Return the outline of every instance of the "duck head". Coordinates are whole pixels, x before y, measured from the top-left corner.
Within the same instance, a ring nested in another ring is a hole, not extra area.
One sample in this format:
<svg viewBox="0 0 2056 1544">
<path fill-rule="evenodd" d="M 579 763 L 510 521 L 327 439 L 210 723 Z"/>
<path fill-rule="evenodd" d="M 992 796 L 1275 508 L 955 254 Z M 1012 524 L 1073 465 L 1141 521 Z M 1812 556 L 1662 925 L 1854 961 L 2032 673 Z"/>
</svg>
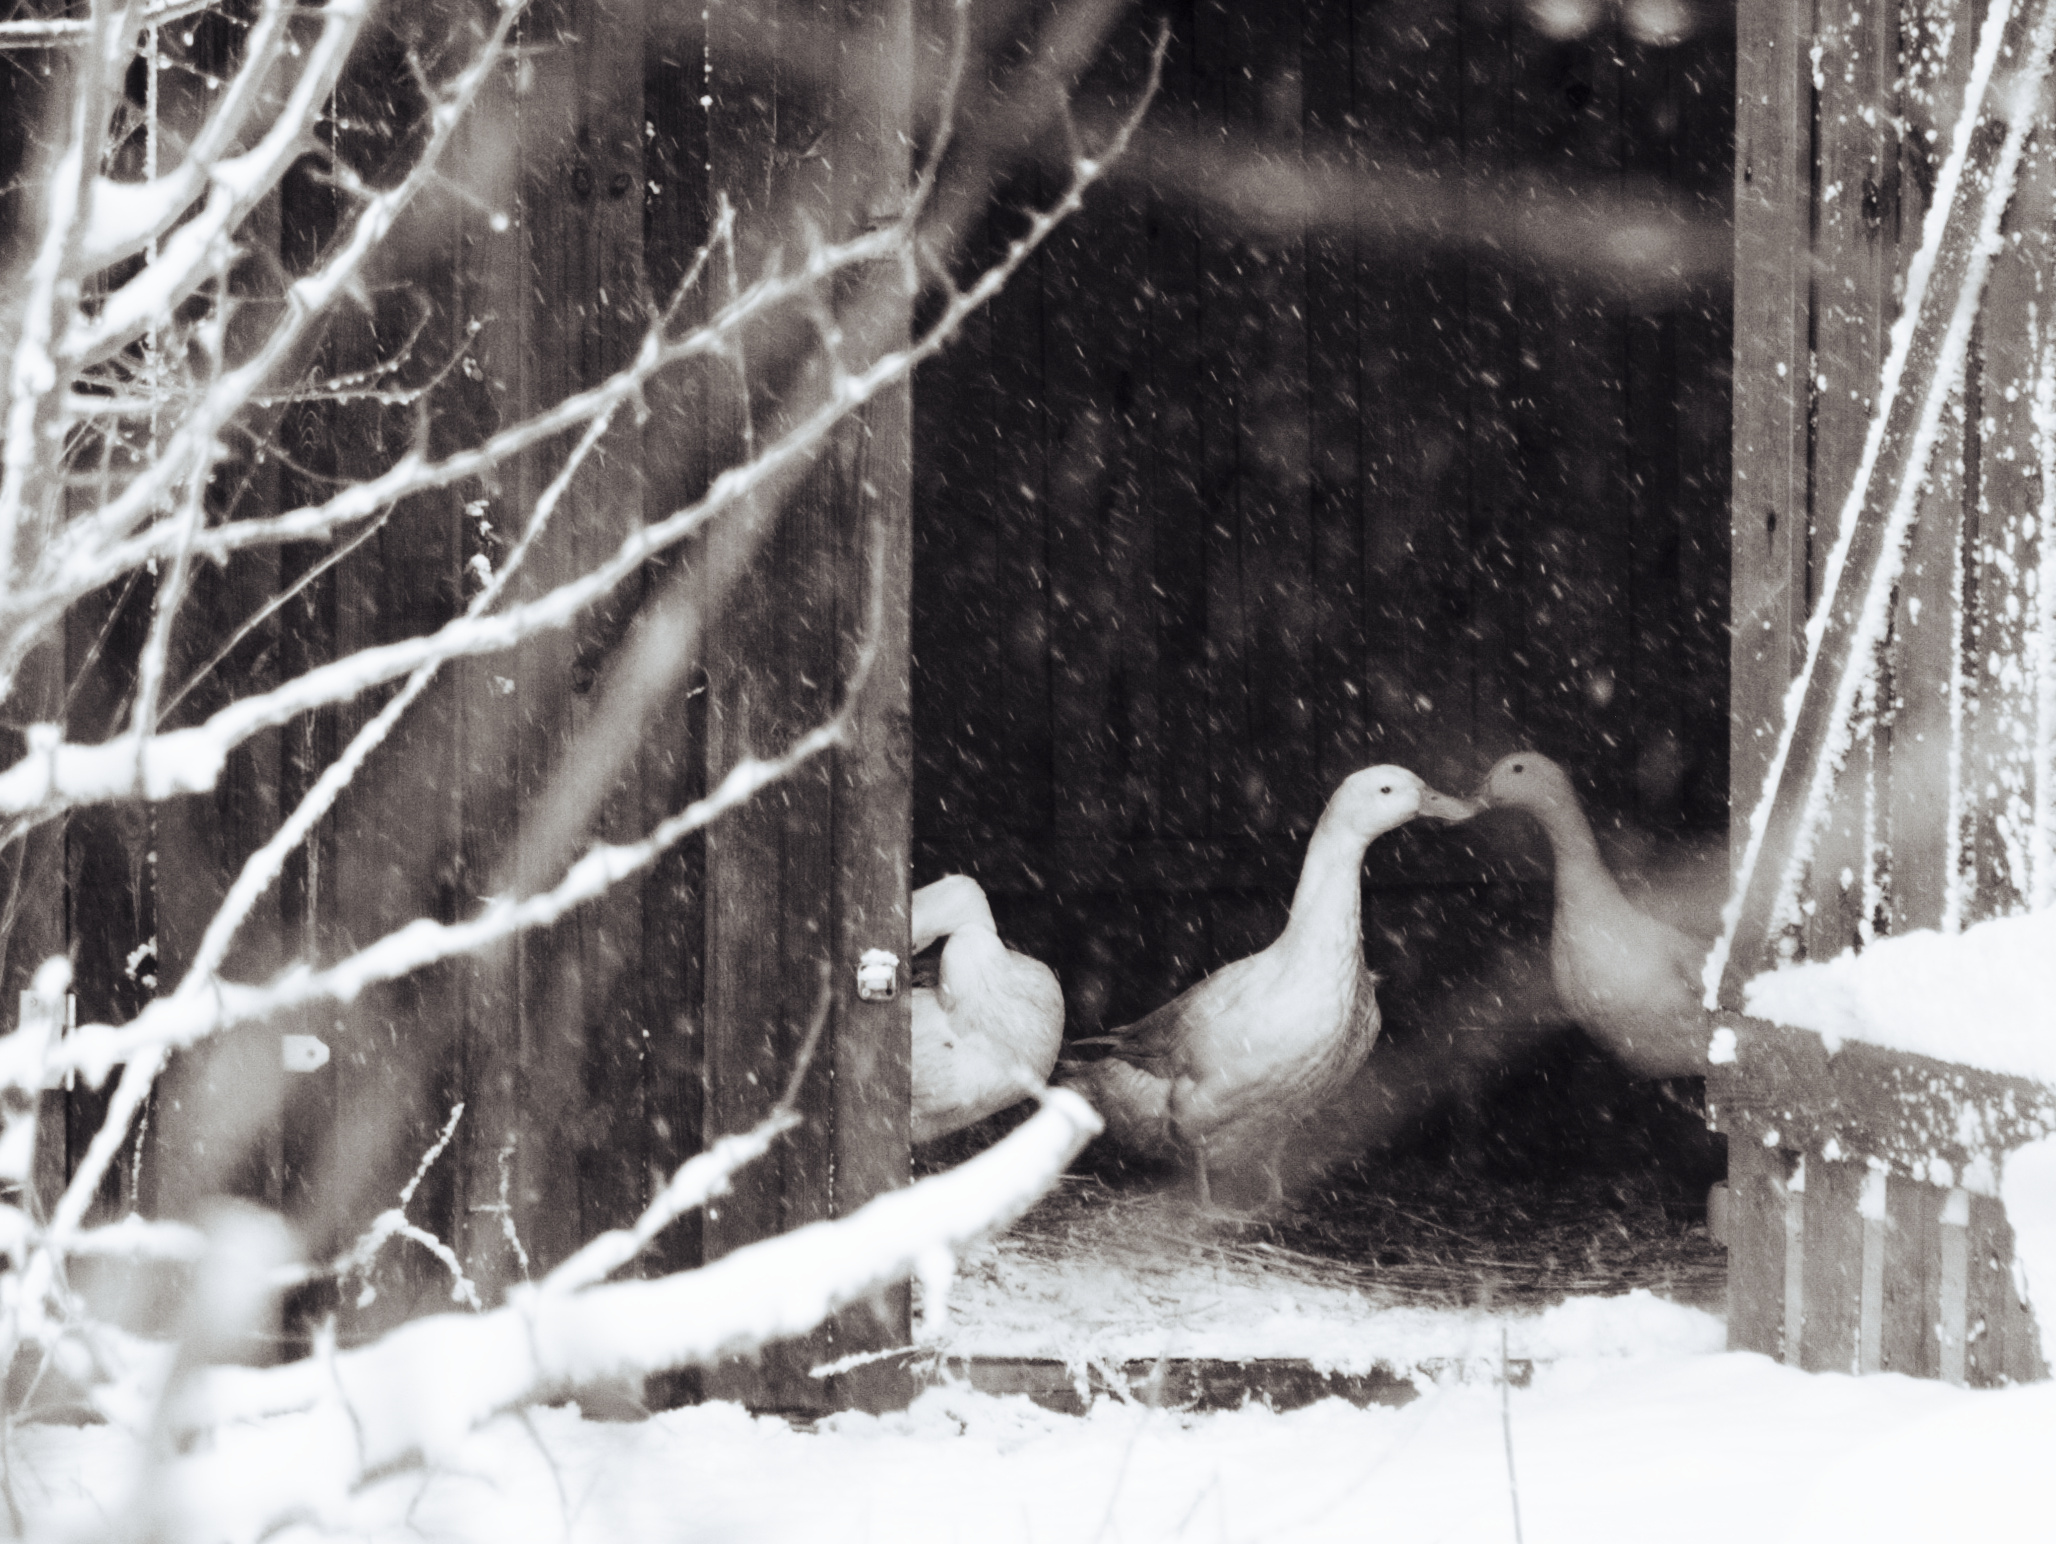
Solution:
<svg viewBox="0 0 2056 1544">
<path fill-rule="evenodd" d="M 1517 752 L 1506 756 L 1493 766 L 1473 796 L 1484 808 L 1514 808 L 1541 815 L 1555 809 L 1578 810 L 1580 805 L 1567 773 L 1555 762 L 1534 752 Z"/>
<path fill-rule="evenodd" d="M 1332 823 L 1367 842 L 1419 816 L 1451 822 L 1466 820 L 1478 812 L 1475 803 L 1439 792 L 1407 769 L 1392 765 L 1378 765 L 1357 772 L 1346 778 L 1330 801 L 1322 824 Z"/>
<path fill-rule="evenodd" d="M 916 930 L 940 936 L 951 936 L 970 929 L 997 930 L 988 900 L 981 886 L 967 875 L 953 873 L 922 888 L 916 905 L 921 913 Z"/>
</svg>

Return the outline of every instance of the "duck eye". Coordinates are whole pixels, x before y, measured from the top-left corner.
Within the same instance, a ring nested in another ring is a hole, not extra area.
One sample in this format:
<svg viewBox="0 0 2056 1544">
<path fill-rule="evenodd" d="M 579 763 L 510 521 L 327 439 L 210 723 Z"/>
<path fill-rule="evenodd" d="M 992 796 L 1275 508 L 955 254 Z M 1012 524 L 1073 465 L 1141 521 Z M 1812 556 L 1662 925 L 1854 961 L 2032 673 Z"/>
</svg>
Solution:
<svg viewBox="0 0 2056 1544">
<path fill-rule="evenodd" d="M 1525 771 L 1524 764 L 1518 762 L 1513 765 L 1511 770 L 1516 773 L 1521 773 Z"/>
<path fill-rule="evenodd" d="M 1383 794 L 1390 794 L 1393 790 L 1392 786 L 1388 784 L 1381 787 L 1380 792 Z"/>
</svg>

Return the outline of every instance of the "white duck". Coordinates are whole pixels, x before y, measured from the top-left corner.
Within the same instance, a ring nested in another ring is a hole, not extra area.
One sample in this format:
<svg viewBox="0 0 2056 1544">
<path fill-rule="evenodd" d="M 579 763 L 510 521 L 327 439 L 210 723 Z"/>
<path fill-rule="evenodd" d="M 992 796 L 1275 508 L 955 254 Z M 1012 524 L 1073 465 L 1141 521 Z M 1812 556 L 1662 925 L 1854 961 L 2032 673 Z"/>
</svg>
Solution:
<svg viewBox="0 0 2056 1544">
<path fill-rule="evenodd" d="M 1304 1116 L 1359 1071 L 1382 1024 L 1373 975 L 1364 965 L 1361 930 L 1361 862 L 1371 841 L 1420 815 L 1456 822 L 1476 812 L 1471 804 L 1437 792 L 1402 767 L 1376 766 L 1348 776 L 1332 796 L 1312 836 L 1285 930 L 1262 952 L 1227 965 L 1134 1025 L 1080 1044 L 1105 1044 L 1112 1050 L 1103 1060 L 1068 1064 L 1059 1079 L 1083 1091 L 1099 1110 L 1114 1141 L 1138 1153 L 1189 1159 L 1203 1206 L 1211 1207 L 1210 1164 L 1262 1164 L 1274 1203 L 1282 1198 L 1281 1153 Z"/>
<path fill-rule="evenodd" d="M 1045 964 L 1008 949 L 999 938 L 986 896 L 974 879 L 953 874 L 915 891 L 911 899 L 913 946 L 916 953 L 945 936 L 937 988 L 916 988 L 912 995 L 912 1140 L 918 1144 L 932 1141 L 1013 1105 L 1047 1082 L 1061 1043 L 1065 1007 L 1056 976 Z"/>
<path fill-rule="evenodd" d="M 1550 950 L 1552 973 L 1564 1009 L 1585 1029 L 1608 1045 L 1632 1071 L 1651 1079 L 1703 1073 L 1707 1033 L 1701 1001 L 1701 969 L 1708 947 L 1631 905 L 1606 867 L 1567 773 L 1553 761 L 1528 751 L 1505 756 L 1493 767 L 1477 795 L 1482 805 L 1525 810 L 1543 826 L 1555 857 L 1554 912 Z"/>
</svg>

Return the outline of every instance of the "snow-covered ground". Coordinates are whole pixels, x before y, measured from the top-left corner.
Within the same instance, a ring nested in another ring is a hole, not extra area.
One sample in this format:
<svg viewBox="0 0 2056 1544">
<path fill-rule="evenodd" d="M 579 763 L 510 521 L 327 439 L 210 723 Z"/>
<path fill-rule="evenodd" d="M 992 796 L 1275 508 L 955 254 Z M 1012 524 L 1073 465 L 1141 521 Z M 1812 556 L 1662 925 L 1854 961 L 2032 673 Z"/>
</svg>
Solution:
<svg viewBox="0 0 2056 1544">
<path fill-rule="evenodd" d="M 444 1467 L 380 1480 L 321 1526 L 332 1537 L 420 1540 L 561 1541 L 892 1541 L 897 1544 L 997 1541 L 1511 1541 L 1515 1536 L 1500 1388 L 1487 1381 L 1432 1385 L 1407 1407 L 1360 1409 L 1332 1400 L 1284 1415 L 1257 1408 L 1197 1417 L 1104 1399 L 1084 1416 L 1053 1415 L 1026 1402 L 938 1386 L 899 1416 L 838 1415 L 809 1432 L 723 1404 L 674 1411 L 639 1424 L 588 1423 L 566 1408 L 501 1419 L 479 1432 Z M 2056 1537 L 2056 1385 L 1980 1393 L 1892 1376 L 1805 1375 L 1750 1354 L 1665 1354 L 1561 1359 L 1506 1395 L 1523 1537 L 1530 1544 L 1708 1544 Z M 15 1491 L 39 1532 L 56 1537 L 118 1516 L 127 1442 L 109 1428 L 22 1430 L 11 1463 Z M 316 1539 L 312 1524 L 283 1537 Z"/>
</svg>

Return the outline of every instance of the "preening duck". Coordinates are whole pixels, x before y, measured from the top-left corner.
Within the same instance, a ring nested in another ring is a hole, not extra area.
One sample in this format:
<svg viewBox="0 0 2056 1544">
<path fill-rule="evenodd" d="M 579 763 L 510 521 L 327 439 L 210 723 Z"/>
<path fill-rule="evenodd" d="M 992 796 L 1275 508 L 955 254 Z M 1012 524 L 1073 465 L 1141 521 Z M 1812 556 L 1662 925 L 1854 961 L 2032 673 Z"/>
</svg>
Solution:
<svg viewBox="0 0 2056 1544">
<path fill-rule="evenodd" d="M 912 1139 L 917 1144 L 933 1141 L 1012 1105 L 1047 1082 L 1061 1044 L 1064 1008 L 1058 981 L 1047 965 L 1011 950 L 999 939 L 987 898 L 975 879 L 953 874 L 915 891 L 911 899 L 913 946 L 916 953 L 945 936 L 937 988 L 916 988 L 912 995 Z"/>
<path fill-rule="evenodd" d="M 1655 1079 L 1704 1072 L 1705 1033 L 1700 970 L 1708 947 L 1631 905 L 1606 867 L 1567 773 L 1555 762 L 1528 751 L 1503 757 L 1491 770 L 1476 797 L 1487 807 L 1522 809 L 1542 825 L 1555 857 L 1554 908 L 1550 953 L 1553 978 L 1564 1009 L 1638 1074 Z"/>
<path fill-rule="evenodd" d="M 1355 1074 L 1371 1049 L 1381 1024 L 1373 974 L 1363 965 L 1360 864 L 1371 841 L 1420 815 L 1456 822 L 1476 812 L 1470 803 L 1436 792 L 1403 767 L 1376 766 L 1348 776 L 1331 797 L 1311 838 L 1286 926 L 1277 940 L 1259 953 L 1223 967 L 1143 1019 L 1111 1034 L 1076 1044 L 1107 1047 L 1103 1060 L 1067 1064 L 1058 1079 L 1079 1089 L 1100 1109 L 1112 1140 L 1137 1154 L 1175 1157 L 1191 1163 L 1202 1205 L 1211 1206 L 1209 1165 L 1262 1165 L 1273 1202 L 1282 1199 L 1281 1156 L 1301 1117 Z"/>
</svg>

